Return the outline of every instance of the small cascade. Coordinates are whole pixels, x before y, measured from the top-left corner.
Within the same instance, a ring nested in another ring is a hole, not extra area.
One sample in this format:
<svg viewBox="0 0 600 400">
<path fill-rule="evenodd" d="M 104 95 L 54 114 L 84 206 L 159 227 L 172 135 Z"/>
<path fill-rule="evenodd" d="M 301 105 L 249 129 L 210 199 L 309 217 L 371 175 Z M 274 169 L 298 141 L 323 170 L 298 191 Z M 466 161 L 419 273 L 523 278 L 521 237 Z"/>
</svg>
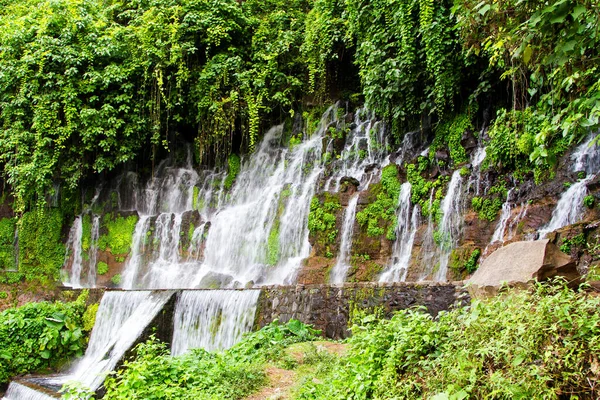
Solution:
<svg viewBox="0 0 600 400">
<path fill-rule="evenodd" d="M 171 355 L 180 355 L 193 348 L 202 348 L 208 351 L 222 350 L 229 348 L 239 341 L 244 333 L 249 332 L 254 324 L 257 302 L 260 292 L 259 290 L 234 291 L 230 290 L 213 290 L 209 291 L 186 291 L 182 292 L 177 302 L 174 317 L 174 328 Z"/>
<path fill-rule="evenodd" d="M 74 367 L 68 375 L 55 379 L 47 380 L 52 384 L 63 384 L 68 381 L 75 380 L 94 390 L 100 387 L 107 373 L 113 370 L 126 351 L 130 349 L 142 332 L 155 317 L 172 295 L 172 292 L 164 291 L 160 292 L 138 291 L 130 292 L 107 292 L 103 297 L 97 313 L 96 320 L 85 355 Z"/>
<path fill-rule="evenodd" d="M 419 276 L 418 280 L 424 280 L 433 273 L 434 266 L 437 261 L 437 254 L 439 249 L 436 245 L 434 238 L 434 217 L 430 211 L 428 218 L 427 228 L 424 236 L 421 253 L 422 255 L 421 264 L 424 268 Z M 431 189 L 428 205 L 429 210 L 432 209 L 434 193 L 434 189 Z"/>
<path fill-rule="evenodd" d="M 412 187 L 409 182 L 402 183 L 399 199 L 399 204 L 397 214 L 396 242 L 394 244 L 392 256 L 392 263 L 388 268 L 379 278 L 379 282 L 392 282 L 405 281 L 407 275 L 415 237 L 419 224 L 419 210 L 416 206 L 411 210 L 411 195 Z"/>
<path fill-rule="evenodd" d="M 470 160 L 472 171 L 469 178 L 468 185 L 468 190 L 474 189 L 472 190 L 478 197 L 481 193 L 481 181 L 482 177 L 481 170 L 481 166 L 487 155 L 486 151 L 486 147 L 481 144 L 481 138 L 479 144 L 475 151 L 472 155 Z M 483 191 L 484 195 L 487 190 L 485 187 Z M 480 133 L 480 139 L 483 135 L 483 132 Z"/>
<path fill-rule="evenodd" d="M 88 253 L 88 257 L 89 261 L 88 266 L 88 273 L 87 278 L 86 287 L 95 287 L 96 277 L 97 264 L 98 248 L 99 233 L 100 227 L 100 215 L 93 215 L 92 220 L 91 234 L 90 247 Z"/>
<path fill-rule="evenodd" d="M 56 400 L 56 398 L 48 395 L 40 391 L 35 390 L 29 387 L 18 382 L 11 382 L 5 395 L 2 400 Z"/>
<path fill-rule="evenodd" d="M 572 172 L 586 172 L 586 177 L 571 185 L 561 196 L 553 213 L 550 221 L 538 231 L 538 238 L 543 239 L 548 233 L 566 226 L 579 222 L 583 218 L 585 211 L 583 200 L 588 193 L 587 185 L 596 175 L 600 168 L 600 147 L 595 142 L 596 134 L 592 134 L 587 140 L 576 149 L 572 156 L 573 163 Z"/>
<path fill-rule="evenodd" d="M 463 195 L 462 186 L 463 180 L 460 174 L 460 170 L 456 170 L 453 174 L 449 184 L 448 191 L 441 204 L 441 209 L 443 216 L 437 233 L 439 237 L 437 241 L 440 248 L 439 265 L 438 269 L 434 274 L 434 280 L 439 281 L 445 281 L 448 269 L 448 264 L 450 255 L 458 240 L 460 234 L 462 222 L 462 205 Z"/>
<path fill-rule="evenodd" d="M 510 240 L 514 238 L 517 233 L 518 229 L 518 226 L 522 219 L 526 216 L 529 205 L 530 204 L 524 203 L 520 205 L 520 210 L 516 217 L 511 221 L 508 227 L 508 240 Z"/>
<path fill-rule="evenodd" d="M 326 182 L 324 186 L 324 190 L 337 192 L 340 187 L 340 180 L 344 177 L 353 177 L 360 182 L 359 190 L 363 190 L 367 188 L 375 175 L 367 172 L 368 166 L 377 165 L 382 167 L 386 159 L 388 146 L 387 142 L 385 124 L 375 119 L 374 115 L 367 110 L 362 108 L 355 113 L 353 124 L 354 128 L 350 130 L 346 138 L 345 145 L 338 161 L 334 163 L 334 173 Z"/>
<path fill-rule="evenodd" d="M 502 207 L 501 215 L 497 225 L 490 241 L 490 243 L 500 242 L 503 243 L 508 221 L 510 217 L 512 208 L 512 204 L 510 200 L 511 195 L 514 189 L 512 187 L 507 193 L 507 197 Z"/>
<path fill-rule="evenodd" d="M 202 245 L 205 239 L 206 229 L 206 223 L 202 223 L 194 229 L 190 242 L 188 250 L 188 257 L 187 261 L 190 262 L 197 261 L 201 261 L 200 258 L 202 247 Z"/>
<path fill-rule="evenodd" d="M 357 192 L 349 201 L 344 213 L 343 222 L 341 233 L 341 242 L 337 260 L 335 266 L 332 268 L 330 278 L 330 283 L 336 284 L 340 284 L 345 282 L 350 265 L 350 253 L 352 245 L 352 237 L 354 230 L 356 212 L 359 196 Z"/>
<path fill-rule="evenodd" d="M 82 265 L 83 260 L 82 253 L 82 240 L 83 230 L 82 217 L 77 215 L 70 230 L 66 247 L 67 247 L 67 251 L 65 259 L 71 259 L 71 270 L 69 276 L 68 281 L 64 283 L 66 286 L 70 286 L 74 288 L 81 288 L 82 286 L 81 278 L 83 266 Z"/>
</svg>

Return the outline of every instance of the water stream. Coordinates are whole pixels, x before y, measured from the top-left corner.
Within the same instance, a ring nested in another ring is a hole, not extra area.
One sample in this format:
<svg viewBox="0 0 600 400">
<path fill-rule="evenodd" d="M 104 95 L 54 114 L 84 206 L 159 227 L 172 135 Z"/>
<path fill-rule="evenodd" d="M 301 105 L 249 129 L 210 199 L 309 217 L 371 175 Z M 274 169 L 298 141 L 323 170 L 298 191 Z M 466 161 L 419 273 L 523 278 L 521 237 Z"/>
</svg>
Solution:
<svg viewBox="0 0 600 400">
<path fill-rule="evenodd" d="M 257 302 L 260 291 L 255 290 L 234 291 L 230 290 L 204 290 L 200 291 L 185 291 L 181 293 L 176 305 L 174 317 L 174 326 L 173 339 L 171 351 L 172 355 L 180 355 L 193 348 L 202 348 L 208 351 L 222 350 L 231 347 L 241 339 L 242 335 L 252 329 L 255 318 Z"/>
<path fill-rule="evenodd" d="M 352 237 L 354 232 L 355 218 L 359 195 L 357 192 L 349 201 L 344 213 L 343 222 L 341 232 L 341 241 L 338 256 L 335 264 L 331 271 L 330 279 L 330 283 L 336 284 L 340 284 L 345 282 L 350 265 L 350 253 L 352 245 Z"/>
</svg>

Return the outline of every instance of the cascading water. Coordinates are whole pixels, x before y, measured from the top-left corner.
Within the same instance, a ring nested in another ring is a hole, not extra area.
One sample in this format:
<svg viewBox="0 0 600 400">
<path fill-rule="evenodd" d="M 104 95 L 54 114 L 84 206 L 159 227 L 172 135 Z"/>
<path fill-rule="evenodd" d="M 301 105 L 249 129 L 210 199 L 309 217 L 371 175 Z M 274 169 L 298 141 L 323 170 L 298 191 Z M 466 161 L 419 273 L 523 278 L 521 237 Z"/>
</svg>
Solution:
<svg viewBox="0 0 600 400">
<path fill-rule="evenodd" d="M 32 389 L 20 383 L 16 382 L 11 382 L 3 400 L 56 400 L 56 398 L 50 396 L 38 391 Z"/>
<path fill-rule="evenodd" d="M 69 233 L 67 244 L 67 253 L 65 258 L 71 257 L 71 271 L 69 275 L 68 281 L 64 282 L 65 286 L 70 286 L 74 288 L 81 288 L 82 286 L 81 280 L 82 268 L 82 239 L 83 233 L 82 216 L 76 217 Z"/>
<path fill-rule="evenodd" d="M 512 208 L 512 204 L 510 200 L 511 195 L 514 189 L 511 188 L 507 193 L 507 197 L 502 207 L 501 215 L 497 225 L 490 241 L 490 243 L 500 242 L 504 243 L 504 239 L 505 233 L 507 226 L 508 221 L 510 217 Z"/>
<path fill-rule="evenodd" d="M 144 291 L 131 291 L 129 292 L 107 292 L 103 297 L 97 313 L 96 320 L 85 355 L 66 376 L 47 380 L 51 384 L 61 384 L 72 380 L 80 382 L 92 390 L 98 389 L 104 380 L 106 373 L 112 371 L 118 362 L 131 347 L 143 331 L 156 316 L 174 293 L 167 291 L 156 292 Z"/>
<path fill-rule="evenodd" d="M 413 207 L 411 212 L 411 197 L 412 187 L 409 182 L 404 182 L 401 187 L 397 217 L 398 224 L 396 231 L 396 241 L 393 248 L 391 264 L 388 268 L 379 278 L 379 282 L 390 282 L 405 281 L 407 275 L 415 237 L 419 224 L 419 210 L 417 206 Z"/>
<path fill-rule="evenodd" d="M 352 237 L 354 230 L 355 218 L 359 195 L 356 193 L 349 201 L 344 213 L 341 235 L 341 240 L 339 252 L 335 266 L 332 268 L 330 278 L 330 283 L 336 284 L 340 284 L 345 282 L 350 265 L 350 253 L 352 245 Z"/>
<path fill-rule="evenodd" d="M 180 355 L 193 348 L 202 348 L 208 351 L 223 350 L 232 346 L 241 339 L 242 335 L 252 329 L 255 317 L 257 302 L 260 291 L 256 290 L 235 291 L 231 290 L 213 290 L 187 291 L 182 292 L 177 302 L 174 317 L 174 327 L 172 347 L 171 351 L 172 355 Z"/>
<path fill-rule="evenodd" d="M 552 214 L 551 220 L 543 227 L 538 232 L 538 236 L 541 240 L 549 233 L 562 227 L 576 223 L 582 219 L 585 212 L 584 205 L 584 199 L 587 194 L 587 184 L 593 179 L 600 168 L 600 147 L 595 142 L 596 134 L 589 137 L 583 144 L 578 147 L 572 156 L 573 163 L 572 172 L 586 172 L 586 177 L 571 185 L 561 196 Z"/>
<path fill-rule="evenodd" d="M 434 280 L 439 281 L 445 281 L 448 269 L 448 264 L 450 255 L 458 240 L 460 234 L 462 218 L 462 185 L 463 181 L 459 169 L 453 173 L 449 184 L 447 193 L 441 204 L 442 218 L 438 231 L 438 244 L 440 248 L 439 266 L 434 275 Z"/>
<path fill-rule="evenodd" d="M 387 142 L 385 124 L 376 120 L 373 114 L 364 108 L 362 108 L 356 111 L 353 124 L 354 128 L 349 131 L 345 142 L 345 146 L 340 155 L 340 159 L 333 163 L 333 174 L 326 182 L 324 186 L 324 190 L 331 190 L 335 192 L 339 191 L 341 178 L 346 177 L 352 177 L 358 180 L 360 190 L 367 188 L 375 174 L 367 172 L 369 166 L 382 166 L 387 156 Z"/>
</svg>

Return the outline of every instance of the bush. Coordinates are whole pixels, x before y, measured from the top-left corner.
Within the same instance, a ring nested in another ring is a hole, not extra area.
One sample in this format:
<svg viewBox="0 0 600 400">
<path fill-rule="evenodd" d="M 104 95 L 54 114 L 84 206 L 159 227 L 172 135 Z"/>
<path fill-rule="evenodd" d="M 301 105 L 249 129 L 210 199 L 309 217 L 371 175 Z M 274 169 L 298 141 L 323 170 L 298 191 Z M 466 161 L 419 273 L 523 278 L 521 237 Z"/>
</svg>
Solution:
<svg viewBox="0 0 600 400">
<path fill-rule="evenodd" d="M 509 291 L 495 298 L 484 301 L 474 300 L 471 306 L 440 314 L 436 320 L 421 310 L 404 310 L 395 314 L 391 320 L 378 320 L 371 315 L 352 328 L 351 349 L 339 367 L 318 381 L 308 379 L 297 397 L 303 399 L 413 399 L 417 398 L 454 399 L 501 399 L 524 398 L 530 399 L 583 398 L 597 398 L 600 393 L 593 383 L 597 379 L 600 348 L 600 298 L 587 296 L 584 292 L 574 292 L 561 283 L 536 285 L 531 291 Z"/>
<path fill-rule="evenodd" d="M 0 342 L 2 346 L 0 350 L 0 384 L 8 382 L 12 376 L 25 374 L 48 368 L 54 368 L 71 357 L 80 356 L 83 352 L 85 344 L 85 337 L 82 331 L 83 322 L 82 318 L 85 308 L 85 298 L 87 294 L 83 294 L 73 303 L 52 303 L 44 302 L 27 304 L 19 308 L 11 308 L 0 313 Z"/>
</svg>

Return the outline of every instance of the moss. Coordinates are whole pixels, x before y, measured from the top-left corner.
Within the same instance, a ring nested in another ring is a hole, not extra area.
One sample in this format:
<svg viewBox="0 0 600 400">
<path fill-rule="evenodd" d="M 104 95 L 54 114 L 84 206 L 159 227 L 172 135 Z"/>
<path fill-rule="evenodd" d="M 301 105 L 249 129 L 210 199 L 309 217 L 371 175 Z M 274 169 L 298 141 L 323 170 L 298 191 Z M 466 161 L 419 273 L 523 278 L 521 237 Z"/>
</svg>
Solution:
<svg viewBox="0 0 600 400">
<path fill-rule="evenodd" d="M 503 205 L 503 201 L 498 197 L 491 198 L 473 197 L 472 200 L 472 207 L 478 214 L 479 219 L 489 221 L 491 222 L 495 220 L 497 216 Z"/>
<path fill-rule="evenodd" d="M 407 181 L 411 183 L 411 202 L 416 205 L 420 206 L 424 217 L 429 217 L 431 214 L 437 222 L 442 216 L 440 208 L 441 200 L 444 194 L 443 189 L 444 184 L 448 182 L 449 177 L 445 176 L 441 176 L 434 180 L 426 180 L 422 175 L 424 171 L 428 168 L 429 160 L 424 157 L 419 157 L 417 164 L 406 164 Z M 430 196 L 432 190 L 436 190 L 434 200 L 430 206 Z"/>
<path fill-rule="evenodd" d="M 117 216 L 113 214 L 106 214 L 103 220 L 103 228 L 106 232 L 106 234 L 101 235 L 98 240 L 98 246 L 100 250 L 105 251 L 109 250 L 114 255 L 122 255 L 130 252 L 132 243 L 133 235 L 138 219 L 138 215 L 133 215 L 126 217 Z"/>
<path fill-rule="evenodd" d="M 91 217 L 89 214 L 85 214 L 82 218 L 82 242 L 81 247 L 84 252 L 88 252 L 90 248 L 91 244 L 91 236 L 92 226 Z"/>
<path fill-rule="evenodd" d="M 194 210 L 199 210 L 202 208 L 199 203 L 200 203 L 198 198 L 199 196 L 199 188 L 196 186 L 194 186 L 193 189 L 192 208 Z"/>
<path fill-rule="evenodd" d="M 478 265 L 478 261 L 482 251 L 478 248 L 469 247 L 463 248 L 455 248 L 450 255 L 449 264 L 450 269 L 454 272 L 457 277 L 463 277 L 463 273 L 470 274 L 476 271 Z"/>
<path fill-rule="evenodd" d="M 100 261 L 97 266 L 97 274 L 99 275 L 103 275 L 107 273 L 109 269 L 108 264 L 102 261 Z"/>
<path fill-rule="evenodd" d="M 225 180 L 224 186 L 227 190 L 231 188 L 240 171 L 241 163 L 240 157 L 238 155 L 231 153 L 228 159 L 228 174 Z"/>
<path fill-rule="evenodd" d="M 192 240 L 194 235 L 195 230 L 195 226 L 193 222 L 190 222 L 190 225 L 188 231 L 188 241 L 190 244 Z"/>
<path fill-rule="evenodd" d="M 16 218 L 4 218 L 0 220 L 0 270 L 13 270 L 16 268 L 15 251 L 14 245 L 16 225 L 17 221 Z"/>
<path fill-rule="evenodd" d="M 65 247 L 61 240 L 61 236 L 64 220 L 62 212 L 58 209 L 38 210 L 24 213 L 19 222 L 19 271 L 23 273 L 26 280 L 31 281 L 39 281 L 48 284 L 58 279 L 60 269 L 64 261 Z"/>
<path fill-rule="evenodd" d="M 277 220 L 273 225 L 269 234 L 268 241 L 268 246 L 267 263 L 272 266 L 276 265 L 279 261 L 280 256 L 279 241 L 279 221 Z"/>
</svg>

